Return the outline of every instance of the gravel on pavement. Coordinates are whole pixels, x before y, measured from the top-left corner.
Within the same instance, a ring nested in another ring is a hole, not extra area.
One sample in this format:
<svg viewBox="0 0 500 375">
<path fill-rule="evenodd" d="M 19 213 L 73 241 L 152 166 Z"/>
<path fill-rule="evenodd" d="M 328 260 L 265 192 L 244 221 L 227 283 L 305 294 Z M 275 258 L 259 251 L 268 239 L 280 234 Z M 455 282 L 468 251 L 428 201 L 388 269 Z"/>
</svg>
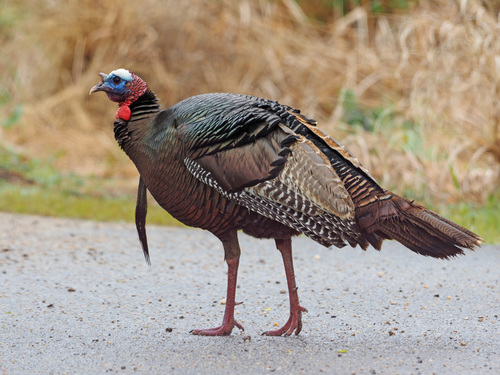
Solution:
<svg viewBox="0 0 500 375">
<path fill-rule="evenodd" d="M 226 271 L 221 243 L 208 232 L 189 228 L 148 227 L 152 266 L 148 267 L 144 260 L 134 225 L 121 223 L 103 223 L 0 213 L 0 374 L 166 374 L 280 373 L 293 374 L 320 373 L 345 374 L 500 374 L 500 246 L 488 245 L 450 261 L 432 259 L 417 255 L 396 242 L 386 242 L 381 253 L 371 248 L 364 252 L 358 248 L 327 249 L 304 237 L 294 238 L 294 258 L 301 305 L 309 310 L 303 316 L 303 331 L 296 337 L 264 337 L 260 333 L 283 325 L 289 316 L 288 297 L 282 262 L 272 240 L 259 240 L 240 235 L 242 252 L 237 293 L 236 319 L 245 327 L 244 333 L 235 328 L 229 337 L 199 337 L 188 333 L 193 329 L 217 326 L 222 322 L 226 283 Z"/>
</svg>

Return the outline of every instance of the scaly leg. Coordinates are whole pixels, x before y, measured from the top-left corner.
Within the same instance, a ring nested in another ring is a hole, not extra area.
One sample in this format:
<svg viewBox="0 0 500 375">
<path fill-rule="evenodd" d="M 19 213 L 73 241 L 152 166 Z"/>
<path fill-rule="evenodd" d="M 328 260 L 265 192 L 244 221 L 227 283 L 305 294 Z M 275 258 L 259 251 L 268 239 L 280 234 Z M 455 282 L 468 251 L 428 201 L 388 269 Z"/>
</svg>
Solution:
<svg viewBox="0 0 500 375">
<path fill-rule="evenodd" d="M 243 326 L 234 319 L 235 298 L 240 252 L 236 231 L 235 231 L 220 237 L 219 237 L 223 243 L 225 254 L 225 259 L 228 266 L 228 279 L 226 305 L 222 325 L 218 327 L 207 329 L 193 330 L 190 332 L 196 335 L 215 336 L 223 336 L 230 335 L 235 326 L 241 330 L 244 330 Z"/>
<path fill-rule="evenodd" d="M 300 307 L 295 279 L 292 254 L 291 239 L 276 239 L 275 241 L 278 249 L 282 254 L 289 292 L 290 306 L 290 317 L 283 327 L 276 330 L 264 332 L 263 335 L 272 336 L 279 336 L 283 335 L 287 336 L 291 335 L 294 331 L 297 336 L 302 328 L 302 312 L 307 312 L 307 310 L 301 306 Z"/>
</svg>

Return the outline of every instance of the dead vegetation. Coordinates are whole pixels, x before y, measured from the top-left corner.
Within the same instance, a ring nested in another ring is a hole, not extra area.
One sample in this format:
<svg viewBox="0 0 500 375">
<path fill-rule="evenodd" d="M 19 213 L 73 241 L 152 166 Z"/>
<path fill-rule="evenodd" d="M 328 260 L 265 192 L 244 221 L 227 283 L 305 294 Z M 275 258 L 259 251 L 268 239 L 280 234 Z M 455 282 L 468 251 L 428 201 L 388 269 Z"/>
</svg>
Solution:
<svg viewBox="0 0 500 375">
<path fill-rule="evenodd" d="M 135 169 L 114 143 L 112 128 L 115 107 L 103 97 L 88 95 L 88 91 L 99 79 L 97 73 L 123 67 L 140 74 L 167 106 L 189 96 L 206 92 L 239 92 L 270 98 L 301 109 L 303 113 L 318 120 L 319 125 L 349 147 L 382 184 L 401 193 L 410 190 L 417 196 L 427 195 L 446 202 L 465 200 L 482 203 L 498 186 L 500 173 L 500 105 L 498 101 L 500 70 L 500 24 L 494 4 L 475 0 L 449 1 L 420 1 L 408 12 L 375 17 L 365 8 L 357 8 L 325 25 L 313 23 L 293 0 L 266 1 L 150 0 L 139 2 L 127 0 L 98 2 L 92 0 L 20 1 L 3 1 L 0 24 L 2 51 L 0 57 L 0 121 L 6 122 L 16 109 L 23 108 L 23 115 L 15 126 L 0 128 L 3 143 L 32 155 L 56 157 L 56 164 L 61 168 L 104 176 L 135 176 Z M 380 108 L 369 128 L 349 125 L 345 118 L 345 95 L 354 96 L 362 108 Z"/>
</svg>

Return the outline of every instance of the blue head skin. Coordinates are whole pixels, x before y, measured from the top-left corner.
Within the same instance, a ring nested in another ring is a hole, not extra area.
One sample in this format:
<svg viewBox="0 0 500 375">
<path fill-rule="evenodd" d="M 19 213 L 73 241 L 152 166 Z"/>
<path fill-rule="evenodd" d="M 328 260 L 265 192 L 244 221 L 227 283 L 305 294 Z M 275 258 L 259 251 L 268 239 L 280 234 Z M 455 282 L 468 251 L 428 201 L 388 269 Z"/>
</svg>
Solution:
<svg viewBox="0 0 500 375">
<path fill-rule="evenodd" d="M 105 91 L 111 101 L 119 103 L 121 105 L 129 105 L 145 92 L 147 88 L 145 82 L 139 77 L 125 69 L 118 69 L 113 71 L 108 75 L 99 72 L 99 74 L 103 80 L 91 89 L 89 94 L 98 91 Z"/>
</svg>

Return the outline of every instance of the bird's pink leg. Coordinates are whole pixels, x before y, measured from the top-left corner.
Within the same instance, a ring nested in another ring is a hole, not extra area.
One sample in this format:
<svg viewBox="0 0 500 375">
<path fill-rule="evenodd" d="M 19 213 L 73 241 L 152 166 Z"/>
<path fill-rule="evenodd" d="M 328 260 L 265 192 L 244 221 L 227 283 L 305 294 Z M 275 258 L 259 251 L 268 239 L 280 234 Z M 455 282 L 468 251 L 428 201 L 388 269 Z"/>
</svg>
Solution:
<svg viewBox="0 0 500 375">
<path fill-rule="evenodd" d="M 230 236 L 229 244 L 223 241 L 226 257 L 226 262 L 228 266 L 228 279 L 226 303 L 222 325 L 218 327 L 207 329 L 192 330 L 191 333 L 196 335 L 213 336 L 223 336 L 230 335 L 235 326 L 241 330 L 244 330 L 243 326 L 234 319 L 235 297 L 237 281 L 237 276 L 240 256 L 239 253 L 239 246 L 236 239 L 236 249 L 234 241 L 236 237 Z M 232 258 L 228 258 L 228 255 L 235 255 L 233 254 L 238 254 Z M 233 250 L 228 252 L 228 251 L 227 245 Z M 236 236 L 236 231 L 234 235 Z"/>
<path fill-rule="evenodd" d="M 302 312 L 308 312 L 304 307 L 300 306 L 295 279 L 292 254 L 291 239 L 276 239 L 275 241 L 278 249 L 282 254 L 289 292 L 290 306 L 290 317 L 283 327 L 276 330 L 264 332 L 263 335 L 272 336 L 279 336 L 283 335 L 287 336 L 291 335 L 294 331 L 297 336 L 302 328 Z"/>
</svg>

